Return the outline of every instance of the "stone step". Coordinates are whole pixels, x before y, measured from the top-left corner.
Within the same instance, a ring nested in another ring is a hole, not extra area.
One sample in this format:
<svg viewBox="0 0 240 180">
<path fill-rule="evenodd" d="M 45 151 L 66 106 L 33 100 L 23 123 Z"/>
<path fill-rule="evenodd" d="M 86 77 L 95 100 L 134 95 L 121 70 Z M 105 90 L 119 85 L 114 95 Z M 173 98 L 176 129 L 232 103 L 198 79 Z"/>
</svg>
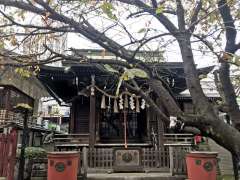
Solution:
<svg viewBox="0 0 240 180">
<path fill-rule="evenodd" d="M 171 174 L 167 173 L 119 173 L 107 174 L 103 174 L 95 173 L 97 174 L 92 173 L 90 174 L 88 174 L 87 177 L 88 180 L 182 180 L 186 179 L 186 176 L 172 176 Z"/>
<path fill-rule="evenodd" d="M 87 175 L 87 180 L 184 180 L 186 179 L 186 176 L 171 176 L 170 174 L 166 173 L 122 173 L 104 174 L 99 174 L 101 173 L 92 174 L 92 173 Z M 31 177 L 31 180 L 47 180 L 47 177 Z M 82 177 L 78 177 L 78 180 L 86 180 Z"/>
</svg>

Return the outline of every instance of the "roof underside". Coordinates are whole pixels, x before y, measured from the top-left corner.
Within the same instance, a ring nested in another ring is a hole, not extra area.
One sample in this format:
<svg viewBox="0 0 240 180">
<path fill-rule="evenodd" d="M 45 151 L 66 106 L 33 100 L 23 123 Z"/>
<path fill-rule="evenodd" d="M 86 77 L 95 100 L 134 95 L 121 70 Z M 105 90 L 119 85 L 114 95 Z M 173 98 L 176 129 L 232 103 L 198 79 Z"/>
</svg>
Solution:
<svg viewBox="0 0 240 180">
<path fill-rule="evenodd" d="M 104 67 L 98 64 L 77 64 L 73 65 L 66 71 L 66 67 L 58 67 L 42 66 L 38 78 L 43 84 L 51 95 L 57 100 L 61 99 L 66 102 L 69 101 L 75 97 L 88 86 L 90 85 L 91 81 L 91 75 L 95 76 L 96 85 L 107 90 L 111 93 L 111 92 L 115 91 L 118 81 L 117 77 L 116 77 L 105 70 Z M 176 95 L 186 89 L 186 82 L 184 76 L 184 72 L 183 68 L 182 63 L 163 63 L 159 64 L 152 64 L 151 66 L 156 69 L 156 71 L 160 77 L 162 77 L 169 86 L 172 92 Z M 212 68 L 207 67 L 199 70 L 199 74 L 207 74 Z M 136 79 L 140 84 L 144 84 L 145 80 L 143 79 Z"/>
</svg>

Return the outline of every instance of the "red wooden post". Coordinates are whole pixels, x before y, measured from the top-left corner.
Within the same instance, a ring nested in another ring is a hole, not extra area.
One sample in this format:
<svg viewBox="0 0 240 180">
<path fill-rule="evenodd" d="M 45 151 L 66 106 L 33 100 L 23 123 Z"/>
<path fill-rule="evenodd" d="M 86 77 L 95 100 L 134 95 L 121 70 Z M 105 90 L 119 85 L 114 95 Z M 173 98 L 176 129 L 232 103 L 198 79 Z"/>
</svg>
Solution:
<svg viewBox="0 0 240 180">
<path fill-rule="evenodd" d="M 2 158 L 3 161 L 2 174 L 3 177 L 5 177 L 7 176 L 6 166 L 7 168 L 7 163 L 8 159 L 6 158 L 8 154 L 8 147 L 9 149 L 8 145 L 9 147 L 8 140 L 8 134 L 3 134 L 4 140 L 3 156 L 3 160 Z"/>
<path fill-rule="evenodd" d="M 11 142 L 10 146 L 8 159 L 9 159 L 7 178 L 9 180 L 13 180 L 14 178 L 14 169 L 16 161 L 16 155 L 17 145 L 17 141 L 18 135 L 17 137 L 17 132 L 14 128 L 14 131 L 13 129 L 10 135 L 10 144 Z"/>
<path fill-rule="evenodd" d="M 7 177 L 7 180 L 13 180 L 14 178 L 14 169 L 16 156 L 17 140 L 17 134 L 16 130 L 12 130 L 10 133 L 4 134 L 0 134 L 0 176 L 5 177 Z"/>
<path fill-rule="evenodd" d="M 0 134 L 0 176 L 2 176 L 3 162 L 3 157 L 4 143 L 4 139 L 3 134 Z"/>
</svg>

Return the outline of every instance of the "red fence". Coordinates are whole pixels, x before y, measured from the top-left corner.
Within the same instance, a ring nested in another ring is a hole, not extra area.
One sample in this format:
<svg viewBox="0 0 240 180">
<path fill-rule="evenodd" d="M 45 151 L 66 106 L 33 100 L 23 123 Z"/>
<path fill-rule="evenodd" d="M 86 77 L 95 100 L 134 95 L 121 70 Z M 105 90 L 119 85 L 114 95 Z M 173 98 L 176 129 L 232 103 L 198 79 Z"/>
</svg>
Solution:
<svg viewBox="0 0 240 180">
<path fill-rule="evenodd" d="M 17 134 L 16 130 L 11 130 L 11 132 L 6 134 L 2 133 L 0 135 L 0 177 L 7 177 L 7 180 L 13 180 L 14 178 L 14 169 L 16 158 L 17 139 Z"/>
</svg>

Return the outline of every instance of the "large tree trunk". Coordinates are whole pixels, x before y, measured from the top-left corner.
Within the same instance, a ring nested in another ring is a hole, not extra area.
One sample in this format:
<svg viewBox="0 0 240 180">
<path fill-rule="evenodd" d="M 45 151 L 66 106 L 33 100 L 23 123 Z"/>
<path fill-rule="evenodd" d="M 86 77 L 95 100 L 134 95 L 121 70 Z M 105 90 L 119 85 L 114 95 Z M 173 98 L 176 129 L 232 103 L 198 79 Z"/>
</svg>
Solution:
<svg viewBox="0 0 240 180">
<path fill-rule="evenodd" d="M 194 63 L 190 41 L 186 36 L 180 38 L 179 43 L 184 63 L 184 69 L 186 77 L 186 81 L 192 97 L 194 105 L 198 108 L 197 112 L 202 113 L 207 125 L 202 126 L 200 123 L 197 127 L 201 130 L 203 134 L 210 137 L 214 140 L 219 144 L 229 150 L 232 154 L 233 158 L 235 175 L 235 179 L 238 179 L 238 172 L 237 174 L 238 163 L 240 159 L 240 140 L 239 142 L 240 135 L 239 131 L 233 127 L 227 124 L 223 121 L 219 119 L 217 112 L 214 109 L 213 105 L 210 104 L 207 99 L 203 93 Z M 228 103 L 232 102 L 233 103 L 230 107 L 235 108 L 231 110 L 231 118 L 239 118 L 238 111 L 240 110 L 237 108 L 236 101 L 234 92 L 229 76 L 226 78 L 226 74 L 220 73 L 220 77 L 225 85 L 225 91 L 227 91 L 226 99 L 228 99 Z M 225 71 L 227 70 L 225 66 Z"/>
</svg>

